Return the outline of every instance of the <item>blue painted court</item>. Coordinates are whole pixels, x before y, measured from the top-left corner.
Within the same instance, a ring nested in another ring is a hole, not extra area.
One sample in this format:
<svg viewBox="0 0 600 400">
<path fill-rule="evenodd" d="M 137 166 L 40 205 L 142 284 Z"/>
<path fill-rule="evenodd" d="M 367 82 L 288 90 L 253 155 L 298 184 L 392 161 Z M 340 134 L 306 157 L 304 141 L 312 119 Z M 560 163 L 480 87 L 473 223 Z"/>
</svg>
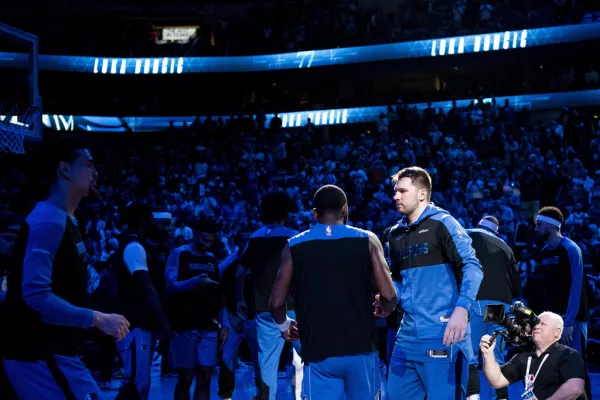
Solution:
<svg viewBox="0 0 600 400">
<path fill-rule="evenodd" d="M 233 397 L 234 400 L 251 400 L 254 393 L 253 369 L 247 366 L 241 365 L 236 372 L 236 391 Z M 173 399 L 174 388 L 176 383 L 176 378 L 169 378 L 161 379 L 158 372 L 154 373 L 150 398 L 152 400 L 169 400 Z M 280 373 L 278 396 L 278 400 L 293 400 L 293 396 L 291 382 L 291 375 L 287 379 L 284 373 Z M 600 374 L 590 374 L 593 396 L 593 400 L 600 400 Z M 513 400 L 521 399 L 520 395 L 523 391 L 523 385 L 517 384 L 511 386 L 510 391 L 510 399 Z M 211 388 L 211 399 L 221 399 L 217 395 L 217 372 L 213 376 Z M 106 400 L 112 400 L 116 397 L 117 391 L 106 391 Z M 385 390 L 387 388 L 383 387 L 384 393 L 382 400 L 386 400 Z M 481 399 L 487 400 L 490 398 L 482 395 Z M 482 393 L 484 390 L 485 385 L 482 381 Z"/>
</svg>

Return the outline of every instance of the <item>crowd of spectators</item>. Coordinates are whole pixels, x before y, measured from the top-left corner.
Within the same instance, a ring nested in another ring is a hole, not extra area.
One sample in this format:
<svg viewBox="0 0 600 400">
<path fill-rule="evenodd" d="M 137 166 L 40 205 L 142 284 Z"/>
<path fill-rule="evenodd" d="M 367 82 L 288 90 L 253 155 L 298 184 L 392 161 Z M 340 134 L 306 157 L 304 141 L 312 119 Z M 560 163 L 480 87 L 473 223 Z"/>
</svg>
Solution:
<svg viewBox="0 0 600 400">
<path fill-rule="evenodd" d="M 119 234 L 125 230 L 121 217 L 124 208 L 134 200 L 145 200 L 157 210 L 169 211 L 173 216 L 172 245 L 180 245 L 192 239 L 192 220 L 201 214 L 214 217 L 220 224 L 216 253 L 222 260 L 235 250 L 234 238 L 241 229 L 256 229 L 261 226 L 259 207 L 261 197 L 268 192 L 283 191 L 293 199 L 296 207 L 289 220 L 290 227 L 303 231 L 313 224 L 311 197 L 322 184 L 337 184 L 347 192 L 350 206 L 350 224 L 381 234 L 385 228 L 394 224 L 398 217 L 392 198 L 391 175 L 405 166 L 420 165 L 427 169 L 433 179 L 433 203 L 450 211 L 465 228 L 474 227 L 482 216 L 490 214 L 500 219 L 500 236 L 512 246 L 517 256 L 527 294 L 527 284 L 536 274 L 535 258 L 541 244 L 535 235 L 532 217 L 542 205 L 557 205 L 567 217 L 562 232 L 578 243 L 582 250 L 594 306 L 600 306 L 600 127 L 598 117 L 588 110 L 562 109 L 546 122 L 536 120 L 529 109 L 513 109 L 509 102 L 502 104 L 494 102 L 445 111 L 428 108 L 420 112 L 400 104 L 383 112 L 377 124 L 315 127 L 311 122 L 300 128 L 283 130 L 277 121 L 256 121 L 250 118 L 235 118 L 226 122 L 210 120 L 204 123 L 146 136 L 135 135 L 119 139 L 119 146 L 114 146 L 114 137 L 88 137 L 93 154 L 100 166 L 99 201 L 84 201 L 77 214 L 84 235 L 89 257 L 90 293 L 97 289 L 110 257 L 119 247 Z M 27 156 L 16 156 L 3 164 L 0 179 L 0 204 L 25 214 L 31 206 L 31 183 L 26 175 Z M 594 308 L 589 335 L 600 339 L 600 308 Z"/>
<path fill-rule="evenodd" d="M 170 3 L 171 9 L 162 4 L 164 12 L 150 12 L 153 7 L 161 6 L 159 1 L 137 4 L 132 0 L 111 7 L 110 2 L 87 1 L 70 10 L 68 16 L 50 9 L 54 18 L 47 18 L 44 12 L 32 19 L 28 10 L 25 16 L 6 17 L 14 20 L 17 27 L 35 34 L 44 39 L 40 43 L 42 53 L 66 55 L 114 57 L 220 56 L 249 55 L 388 43 L 458 35 L 580 23 L 585 20 L 596 20 L 599 15 L 589 12 L 599 9 L 593 0 L 408 0 L 394 2 L 371 2 L 356 0 L 301 1 L 293 2 L 260 2 L 250 7 L 245 3 L 238 6 L 226 6 L 218 5 L 214 8 L 185 2 Z M 186 43 L 154 43 L 162 37 L 156 26 L 183 26 L 199 26 L 196 37 Z"/>
<path fill-rule="evenodd" d="M 217 55 L 243 55 L 284 52 L 365 45 L 381 44 L 469 34 L 568 24 L 580 22 L 587 7 L 584 2 L 564 1 L 546 1 L 529 0 L 516 2 L 512 0 L 415 0 L 401 1 L 385 8 L 371 8 L 369 3 L 356 0 L 332 0 L 325 2 L 281 3 L 274 9 L 252 8 L 247 15 L 229 19 L 221 18 L 211 31 Z"/>
</svg>

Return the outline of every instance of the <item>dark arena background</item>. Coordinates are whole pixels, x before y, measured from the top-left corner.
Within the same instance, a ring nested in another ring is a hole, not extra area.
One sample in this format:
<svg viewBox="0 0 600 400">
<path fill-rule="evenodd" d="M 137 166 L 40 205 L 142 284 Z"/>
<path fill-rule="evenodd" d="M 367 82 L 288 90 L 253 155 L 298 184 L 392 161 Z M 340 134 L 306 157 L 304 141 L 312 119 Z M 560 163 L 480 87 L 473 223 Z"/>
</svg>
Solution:
<svg viewBox="0 0 600 400">
<path fill-rule="evenodd" d="M 540 314 L 539 299 L 553 296 L 544 284 L 547 271 L 538 256 L 545 243 L 535 230 L 537 212 L 544 206 L 557 206 L 566 217 L 560 232 L 580 246 L 584 269 L 581 290 L 586 292 L 589 314 L 584 355 L 593 399 L 600 400 L 600 116 L 600 2 L 589 0 L 232 0 L 216 1 L 62 0 L 44 3 L 22 0 L 4 10 L 0 19 L 0 135 L 0 282 L 11 280 L 10 265 L 20 262 L 12 251 L 14 218 L 25 217 L 49 194 L 48 162 L 55 144 L 75 138 L 90 150 L 97 173 L 98 199 L 84 198 L 74 214 L 85 247 L 90 308 L 99 310 L 126 237 L 131 232 L 124 213 L 131 203 L 144 203 L 155 213 L 169 213 L 164 240 L 166 254 L 192 241 L 198 216 L 213 218 L 218 227 L 211 253 L 224 266 L 245 250 L 244 234 L 262 228 L 261 203 L 266 193 L 285 192 L 292 200 L 287 226 L 301 233 L 314 225 L 312 197 L 321 186 L 334 183 L 345 191 L 349 206 L 349 225 L 374 232 L 379 237 L 399 220 L 391 176 L 406 166 L 420 165 L 432 176 L 432 203 L 448 211 L 466 229 L 475 228 L 483 216 L 494 215 L 500 223 L 498 235 L 511 247 L 516 258 L 523 302 Z M 126 372 L 115 342 L 94 328 L 86 330 L 81 359 L 108 400 L 116 397 Z M 168 353 L 156 350 L 152 353 L 150 400 L 173 399 L 178 372 L 168 366 Z M 402 316 L 377 318 L 382 400 L 394 389 L 386 386 L 391 348 Z M 256 392 L 252 344 L 241 339 L 233 399 L 252 399 Z M 301 399 L 296 392 L 292 345 L 285 343 L 277 370 L 278 399 Z M 211 399 L 232 398 L 222 392 L 223 350 L 219 347 L 217 364 L 211 369 Z M 3 314 L 0 326 L 0 353 L 12 344 L 1 332 L 15 321 Z M 0 399 L 16 399 L 8 379 L 2 375 Z M 520 381 L 509 387 L 509 399 L 519 399 L 524 385 Z M 490 399 L 488 384 L 481 372 L 481 398 Z M 165 277 L 166 257 L 157 273 Z M 154 349 L 160 335 L 154 335 L 149 348 Z M 508 348 L 505 360 L 516 351 Z"/>
</svg>

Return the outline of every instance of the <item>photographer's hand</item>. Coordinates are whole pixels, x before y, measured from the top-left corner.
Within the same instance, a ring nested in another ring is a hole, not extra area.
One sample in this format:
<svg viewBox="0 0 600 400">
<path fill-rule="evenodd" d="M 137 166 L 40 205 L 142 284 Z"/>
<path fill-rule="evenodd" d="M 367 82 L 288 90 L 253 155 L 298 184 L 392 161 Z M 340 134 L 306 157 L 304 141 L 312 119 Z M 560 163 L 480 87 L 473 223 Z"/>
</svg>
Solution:
<svg viewBox="0 0 600 400">
<path fill-rule="evenodd" d="M 496 344 L 496 340 L 492 340 L 492 336 L 488 335 L 484 335 L 481 339 L 480 344 L 480 349 L 483 357 L 487 357 L 489 356 L 494 357 L 494 351 Z"/>
<path fill-rule="evenodd" d="M 468 310 L 461 306 L 457 306 L 454 310 L 447 325 L 446 329 L 444 334 L 443 343 L 447 346 L 453 345 L 464 340 L 466 334 L 466 330 L 468 319 Z"/>
</svg>

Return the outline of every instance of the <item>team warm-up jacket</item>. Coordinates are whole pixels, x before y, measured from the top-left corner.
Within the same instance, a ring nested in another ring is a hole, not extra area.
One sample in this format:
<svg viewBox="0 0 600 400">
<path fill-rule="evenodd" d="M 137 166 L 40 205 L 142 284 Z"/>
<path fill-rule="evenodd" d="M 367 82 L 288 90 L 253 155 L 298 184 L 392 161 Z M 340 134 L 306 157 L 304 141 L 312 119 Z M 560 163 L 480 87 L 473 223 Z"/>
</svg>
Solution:
<svg viewBox="0 0 600 400">
<path fill-rule="evenodd" d="M 85 330 L 91 326 L 93 319 L 93 311 L 88 308 L 87 284 L 89 276 L 86 259 L 87 253 L 76 220 L 50 201 L 44 201 L 37 204 L 28 217 L 15 243 L 14 253 L 16 262 L 11 270 L 6 298 L 6 321 L 11 321 L 4 326 L 5 340 L 5 351 L 4 355 L 7 359 L 25 361 L 43 360 L 50 355 L 75 356 L 82 354 L 85 335 Z"/>
<path fill-rule="evenodd" d="M 460 306 L 469 310 L 477 295 L 483 276 L 483 270 L 471 245 L 472 242 L 465 229 L 446 211 L 430 203 L 415 223 L 409 225 L 405 216 L 392 228 L 390 241 L 392 277 L 399 292 L 400 304 L 405 313 L 401 325 L 399 335 L 420 339 L 438 339 L 443 337 L 448 321 L 455 307 Z"/>
<path fill-rule="evenodd" d="M 589 320 L 589 308 L 587 294 L 587 283 L 584 278 L 582 254 L 578 245 L 569 238 L 563 237 L 558 245 L 553 248 L 548 244 L 539 252 L 536 270 L 544 271 L 545 294 L 539 293 L 544 297 L 547 310 L 563 315 L 565 327 L 572 327 L 575 321 L 585 322 Z"/>
<path fill-rule="evenodd" d="M 272 291 L 281 262 L 281 257 L 282 251 L 290 238 L 298 234 L 298 232 L 281 225 L 269 224 L 262 227 L 252 234 L 240 261 L 241 265 L 250 270 L 252 284 L 252 288 L 254 293 L 253 300 L 254 312 L 259 313 L 270 312 L 269 303 Z M 291 294 L 286 301 L 287 310 L 294 310 L 294 304 Z"/>
<path fill-rule="evenodd" d="M 472 240 L 472 247 L 475 249 L 476 255 L 482 266 L 485 278 L 482 282 L 476 300 L 490 300 L 497 301 L 509 304 L 512 303 L 512 299 L 521 297 L 521 279 L 516 259 L 512 250 L 502 239 L 493 233 L 485 229 L 479 228 L 466 230 Z"/>
</svg>

